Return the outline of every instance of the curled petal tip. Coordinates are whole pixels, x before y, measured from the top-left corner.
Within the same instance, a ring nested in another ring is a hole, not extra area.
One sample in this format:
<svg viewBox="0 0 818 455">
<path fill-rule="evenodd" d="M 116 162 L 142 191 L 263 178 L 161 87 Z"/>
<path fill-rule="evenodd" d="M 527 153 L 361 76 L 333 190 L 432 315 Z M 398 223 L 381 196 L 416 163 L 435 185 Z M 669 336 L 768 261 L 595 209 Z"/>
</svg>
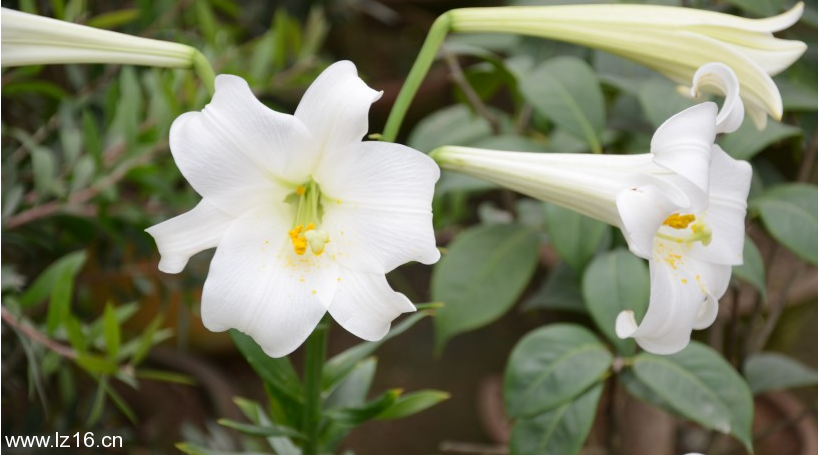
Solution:
<svg viewBox="0 0 818 455">
<path fill-rule="evenodd" d="M 729 66 L 719 62 L 711 62 L 700 67 L 694 75 L 691 90 L 691 94 L 698 95 L 702 86 L 713 87 L 725 96 L 725 101 L 716 118 L 717 132 L 722 133 L 734 132 L 743 123 L 744 113 L 744 106 L 740 96 L 740 84 L 737 76 Z"/>
<path fill-rule="evenodd" d="M 615 330 L 618 337 L 624 339 L 631 337 L 635 333 L 638 328 L 633 311 L 626 310 L 619 313 L 615 323 Z"/>
</svg>

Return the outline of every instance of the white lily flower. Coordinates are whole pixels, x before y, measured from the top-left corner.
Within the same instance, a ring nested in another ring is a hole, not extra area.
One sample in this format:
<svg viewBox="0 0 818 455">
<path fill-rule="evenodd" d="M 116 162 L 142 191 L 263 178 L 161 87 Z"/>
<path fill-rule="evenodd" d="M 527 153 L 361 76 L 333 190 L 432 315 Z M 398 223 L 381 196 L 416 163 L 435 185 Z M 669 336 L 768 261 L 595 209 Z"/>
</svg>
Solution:
<svg viewBox="0 0 818 455">
<path fill-rule="evenodd" d="M 667 120 L 653 135 L 650 153 L 638 155 L 598 155 L 509 152 L 457 147 L 442 147 L 431 153 L 441 167 L 485 179 L 539 199 L 561 205 L 620 228 L 634 254 L 649 260 L 651 276 L 650 306 L 640 326 L 631 312 L 622 312 L 615 323 L 619 337 L 634 337 L 643 348 L 654 353 L 669 354 L 681 350 L 689 342 L 691 330 L 708 327 L 716 317 L 718 300 L 726 290 L 733 266 L 742 262 L 746 205 L 752 171 L 748 163 L 735 160 L 713 143 L 718 132 L 731 132 L 740 125 L 743 112 L 736 77 L 724 64 L 712 63 L 701 68 L 694 79 L 694 90 L 704 83 L 725 89 L 726 99 L 720 114 L 715 103 L 707 102 L 691 107 Z"/>
<path fill-rule="evenodd" d="M 1 18 L 2 22 L 2 67 L 45 64 L 92 63 L 111 63 L 183 68 L 193 67 L 200 55 L 198 51 L 192 47 L 176 43 L 138 37 L 26 13 L 5 8 L 2 8 Z"/>
<path fill-rule="evenodd" d="M 342 61 L 327 68 L 308 89 L 293 116 L 271 111 L 256 99 L 243 78 L 218 75 L 213 100 L 202 111 L 183 114 L 171 125 L 170 148 L 181 172 L 203 199 L 193 210 L 147 229 L 156 241 L 161 254 L 160 271 L 178 274 L 193 254 L 208 248 L 217 247 L 203 290 L 201 311 L 204 325 L 213 332 L 235 328 L 253 337 L 269 356 L 280 357 L 293 351 L 304 341 L 327 311 L 348 331 L 366 340 L 382 339 L 396 316 L 416 309 L 406 297 L 390 288 L 384 274 L 411 260 L 431 265 L 439 259 L 432 227 L 431 198 L 440 171 L 431 158 L 406 146 L 390 143 L 360 141 L 367 131 L 369 106 L 382 95 L 362 82 L 352 62 Z"/>
<path fill-rule="evenodd" d="M 738 75 L 741 85 L 741 94 L 749 115 L 760 130 L 766 125 L 767 113 L 779 121 L 783 113 L 782 100 L 777 87 L 770 77 L 782 72 L 806 51 L 804 42 L 778 39 L 771 34 L 789 27 L 799 20 L 803 11 L 803 3 L 798 3 L 792 9 L 778 16 L 762 19 L 748 19 L 711 11 L 669 6 L 620 4 L 572 5 L 457 9 L 450 12 L 451 29 L 456 32 L 497 32 L 518 33 L 563 41 L 604 50 L 632 60 L 654 69 L 681 84 L 686 84 L 698 68 L 709 62 L 721 61 L 731 67 Z"/>
</svg>

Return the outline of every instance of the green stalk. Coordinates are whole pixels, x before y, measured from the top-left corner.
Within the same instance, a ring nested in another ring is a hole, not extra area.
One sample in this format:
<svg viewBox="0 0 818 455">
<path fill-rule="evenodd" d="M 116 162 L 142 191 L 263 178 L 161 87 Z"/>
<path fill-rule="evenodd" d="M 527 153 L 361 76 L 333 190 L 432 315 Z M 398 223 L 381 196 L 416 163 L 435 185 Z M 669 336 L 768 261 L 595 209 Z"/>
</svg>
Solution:
<svg viewBox="0 0 818 455">
<path fill-rule="evenodd" d="M 430 67 L 434 61 L 440 47 L 450 29 L 451 19 L 449 11 L 438 17 L 433 24 L 397 98 L 385 125 L 382 137 L 382 141 L 394 142 L 406 113 Z"/>
<path fill-rule="evenodd" d="M 303 431 L 306 437 L 306 441 L 302 448 L 302 455 L 318 455 L 320 448 L 318 442 L 318 432 L 321 419 L 322 401 L 322 372 L 325 359 L 328 327 L 323 321 L 316 328 L 306 341 L 304 371 L 304 384 L 305 400 L 303 426 Z"/>
<path fill-rule="evenodd" d="M 196 50 L 195 51 L 192 62 L 192 67 L 199 78 L 212 97 L 215 91 L 215 72 L 207 59 L 200 51 Z"/>
</svg>

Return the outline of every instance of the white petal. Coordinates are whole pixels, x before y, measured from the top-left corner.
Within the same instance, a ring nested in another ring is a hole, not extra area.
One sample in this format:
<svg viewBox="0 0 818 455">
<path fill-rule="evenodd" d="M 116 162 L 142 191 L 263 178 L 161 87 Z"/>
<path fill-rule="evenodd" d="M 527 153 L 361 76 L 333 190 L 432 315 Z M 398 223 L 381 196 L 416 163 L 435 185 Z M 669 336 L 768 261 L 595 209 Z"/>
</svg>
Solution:
<svg viewBox="0 0 818 455">
<path fill-rule="evenodd" d="M 432 225 L 432 215 L 431 211 L 399 209 L 390 209 L 386 207 L 345 206 L 343 203 L 339 206 L 326 205 L 322 228 L 329 233 L 330 243 L 334 249 L 333 258 L 346 267 L 358 271 L 384 274 L 409 261 L 416 261 L 426 264 L 435 263 L 441 255 L 435 246 L 436 242 Z"/>
<path fill-rule="evenodd" d="M 707 195 L 709 184 L 709 166 L 711 158 L 711 148 L 715 140 L 717 107 L 714 103 L 706 102 L 687 109 L 675 115 L 663 123 L 656 131 L 651 142 L 651 153 L 655 154 L 654 163 L 684 177 Z"/>
<path fill-rule="evenodd" d="M 392 290 L 383 274 L 377 274 L 353 271 L 341 267 L 336 296 L 328 310 L 335 320 L 348 331 L 361 338 L 370 341 L 380 340 L 388 331 L 393 320 L 402 313 L 416 311 L 414 305 L 402 294 Z"/>
<path fill-rule="evenodd" d="M 321 187 L 322 193 L 336 202 L 340 199 L 341 205 L 348 204 L 372 207 L 386 206 L 401 209 L 430 211 L 435 184 L 440 177 L 440 170 L 436 163 L 426 155 L 413 149 L 399 144 L 371 141 L 358 143 L 353 146 L 325 156 L 314 177 Z"/>
<path fill-rule="evenodd" d="M 257 100 L 244 80 L 235 76 L 221 75 L 216 78 L 216 91 L 212 101 L 200 112 L 189 112 L 176 119 L 170 130 L 170 145 L 175 161 L 185 177 L 198 193 L 226 212 L 237 216 L 255 206 L 281 201 L 287 191 L 281 188 L 281 180 L 286 174 L 290 154 L 297 153 L 297 143 L 307 131 L 294 117 L 270 110 Z"/>
<path fill-rule="evenodd" d="M 287 233 L 286 212 L 289 208 L 281 204 L 274 208 L 267 207 L 249 212 L 234 222 L 224 235 L 216 251 L 202 295 L 202 319 L 205 326 L 214 332 L 235 328 L 251 336 L 271 357 L 286 356 L 304 342 L 325 313 L 336 292 L 338 272 L 338 266 L 325 255 L 315 256 L 309 253 L 299 257 L 294 253 Z"/>
<path fill-rule="evenodd" d="M 355 65 L 348 61 L 341 61 L 332 65 L 322 72 L 305 93 L 295 113 L 295 117 L 301 120 L 306 125 L 313 137 L 313 148 L 319 155 L 324 152 L 341 149 L 360 141 L 368 131 L 368 114 L 370 105 L 380 97 L 382 93 L 371 89 L 358 77 Z"/>
<path fill-rule="evenodd" d="M 710 177 L 711 182 L 710 204 L 705 212 L 699 215 L 712 232 L 712 238 L 710 244 L 706 246 L 699 243 L 692 244 L 690 254 L 698 259 L 717 264 L 728 265 L 741 265 L 745 232 L 745 220 L 747 201 L 752 175 L 752 169 L 748 162 L 733 159 L 717 145 L 713 149 L 713 158 Z"/>
<path fill-rule="evenodd" d="M 315 177 L 325 198 L 323 228 L 328 231 L 339 261 L 352 269 L 383 274 L 406 262 L 413 261 L 431 264 L 439 259 L 432 223 L 431 204 L 435 183 L 439 177 L 439 169 L 431 158 L 410 148 L 396 144 L 376 142 L 363 142 L 327 156 L 322 161 Z"/>
<path fill-rule="evenodd" d="M 694 75 L 691 91 L 691 95 L 697 96 L 701 88 L 705 86 L 715 87 L 721 94 L 725 95 L 725 101 L 716 119 L 716 133 L 727 133 L 732 132 L 739 128 L 744 118 L 744 105 L 739 95 L 740 89 L 738 78 L 729 66 L 716 62 L 706 64 L 699 68 Z"/>
<path fill-rule="evenodd" d="M 698 283 L 682 277 L 671 267 L 661 261 L 650 261 L 651 291 L 649 307 L 645 316 L 638 326 L 631 312 L 621 312 L 616 321 L 617 335 L 622 338 L 633 337 L 642 348 L 656 354 L 673 354 L 683 349 L 689 343 L 690 335 L 702 305 L 707 297 L 702 293 Z"/>
<path fill-rule="evenodd" d="M 679 207 L 654 185 L 642 185 L 624 189 L 617 194 L 616 204 L 623 224 L 622 229 L 623 234 L 628 242 L 629 248 L 635 255 L 647 259 L 652 259 L 654 248 L 654 238 L 663 222 L 672 214 L 677 212 Z"/>
<path fill-rule="evenodd" d="M 728 265 L 721 265 L 702 263 L 695 267 L 699 274 L 699 283 L 706 295 L 706 299 L 696 316 L 694 323 L 693 328 L 699 330 L 709 327 L 715 320 L 718 314 L 718 301 L 725 293 L 728 288 L 732 271 L 732 267 Z"/>
<path fill-rule="evenodd" d="M 205 199 L 202 199 L 198 205 L 192 210 L 146 229 L 149 234 L 154 238 L 161 256 L 158 266 L 159 270 L 166 273 L 178 273 L 182 271 L 191 256 L 203 250 L 217 246 L 224 233 L 235 219 L 223 212 L 217 209 Z"/>
</svg>

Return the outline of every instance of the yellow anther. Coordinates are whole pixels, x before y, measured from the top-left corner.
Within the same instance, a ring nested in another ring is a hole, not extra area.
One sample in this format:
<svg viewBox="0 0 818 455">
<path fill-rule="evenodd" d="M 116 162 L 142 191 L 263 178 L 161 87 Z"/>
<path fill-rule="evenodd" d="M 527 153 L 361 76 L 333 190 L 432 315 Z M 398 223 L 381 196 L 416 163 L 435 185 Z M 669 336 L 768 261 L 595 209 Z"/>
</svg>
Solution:
<svg viewBox="0 0 818 455">
<path fill-rule="evenodd" d="M 297 195 L 302 196 L 300 195 L 304 195 L 306 191 L 306 187 L 304 185 L 301 185 L 297 186 L 295 191 Z"/>
<path fill-rule="evenodd" d="M 288 231 L 294 250 L 297 255 L 305 255 L 308 245 L 315 255 L 320 255 L 324 251 L 326 243 L 329 243 L 329 237 L 326 231 L 315 230 L 315 225 L 311 223 L 304 227 L 299 225 Z"/>
<path fill-rule="evenodd" d="M 682 215 L 677 213 L 671 215 L 664 220 L 662 224 L 670 227 L 676 229 L 683 229 L 687 228 L 690 224 L 696 220 L 695 215 L 688 214 Z"/>
</svg>

